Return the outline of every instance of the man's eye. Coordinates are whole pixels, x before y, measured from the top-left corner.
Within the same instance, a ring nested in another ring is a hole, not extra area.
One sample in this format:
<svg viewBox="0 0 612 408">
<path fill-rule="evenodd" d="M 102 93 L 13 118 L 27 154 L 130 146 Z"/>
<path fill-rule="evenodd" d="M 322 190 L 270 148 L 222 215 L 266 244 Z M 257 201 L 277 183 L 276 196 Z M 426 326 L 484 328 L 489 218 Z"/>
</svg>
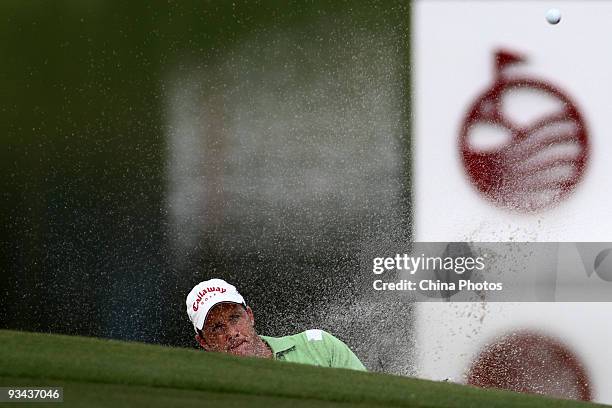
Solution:
<svg viewBox="0 0 612 408">
<path fill-rule="evenodd" d="M 238 315 L 234 315 L 230 317 L 230 320 L 233 322 L 235 322 L 239 320 L 240 316 Z"/>
<path fill-rule="evenodd" d="M 221 325 L 217 325 L 212 328 L 213 333 L 218 333 L 222 330 L 222 326 Z"/>
</svg>

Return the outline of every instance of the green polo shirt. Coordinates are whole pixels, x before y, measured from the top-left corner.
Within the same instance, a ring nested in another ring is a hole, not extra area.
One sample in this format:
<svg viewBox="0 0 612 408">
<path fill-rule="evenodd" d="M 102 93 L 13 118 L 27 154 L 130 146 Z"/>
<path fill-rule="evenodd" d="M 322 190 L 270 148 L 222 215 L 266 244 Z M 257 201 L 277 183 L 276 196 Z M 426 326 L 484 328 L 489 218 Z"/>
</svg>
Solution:
<svg viewBox="0 0 612 408">
<path fill-rule="evenodd" d="M 322 330 L 308 330 L 301 333 L 290 336 L 280 337 L 259 336 L 271 347 L 273 353 L 274 359 L 283 361 L 327 367 L 342 368 L 365 371 L 367 370 L 357 357 L 349 348 L 346 344 L 332 335 Z"/>
</svg>

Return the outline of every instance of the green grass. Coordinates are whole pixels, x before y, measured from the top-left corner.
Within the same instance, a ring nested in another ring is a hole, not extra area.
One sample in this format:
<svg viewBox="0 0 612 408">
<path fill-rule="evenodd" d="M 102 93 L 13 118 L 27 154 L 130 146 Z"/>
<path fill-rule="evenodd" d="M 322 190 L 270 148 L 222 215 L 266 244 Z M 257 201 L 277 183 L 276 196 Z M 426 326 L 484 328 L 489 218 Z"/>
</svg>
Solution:
<svg viewBox="0 0 612 408">
<path fill-rule="evenodd" d="M 7 331 L 0 331 L 0 386 L 33 386 L 52 385 L 64 387 L 64 402 L 43 406 L 132 407 L 244 407 L 271 407 L 275 406 L 308 407 L 392 406 L 399 407 L 479 407 L 487 408 L 506 407 L 594 407 L 598 405 L 492 390 L 484 390 L 460 385 L 419 380 L 379 374 L 307 366 L 259 359 L 243 358 L 191 350 L 89 338 Z"/>
</svg>

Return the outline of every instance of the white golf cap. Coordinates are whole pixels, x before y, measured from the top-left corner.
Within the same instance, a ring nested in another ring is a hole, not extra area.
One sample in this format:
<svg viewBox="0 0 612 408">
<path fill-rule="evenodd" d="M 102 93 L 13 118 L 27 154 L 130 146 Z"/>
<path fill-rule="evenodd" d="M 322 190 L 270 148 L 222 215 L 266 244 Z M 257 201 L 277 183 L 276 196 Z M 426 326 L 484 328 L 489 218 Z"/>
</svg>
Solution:
<svg viewBox="0 0 612 408">
<path fill-rule="evenodd" d="M 246 306 L 244 299 L 238 292 L 234 286 L 221 279 L 213 279 L 201 282 L 195 286 L 187 296 L 186 301 L 187 313 L 194 327 L 194 331 L 202 330 L 204 324 L 208 313 L 216 304 L 226 302 L 241 304 Z"/>
</svg>

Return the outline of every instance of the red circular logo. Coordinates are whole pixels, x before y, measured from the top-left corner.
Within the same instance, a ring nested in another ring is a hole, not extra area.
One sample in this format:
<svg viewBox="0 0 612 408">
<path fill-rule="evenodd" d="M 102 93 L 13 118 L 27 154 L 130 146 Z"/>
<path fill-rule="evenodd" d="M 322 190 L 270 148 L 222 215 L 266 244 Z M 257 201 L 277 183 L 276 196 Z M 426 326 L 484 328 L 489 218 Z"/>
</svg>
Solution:
<svg viewBox="0 0 612 408">
<path fill-rule="evenodd" d="M 592 392 L 588 376 L 582 364 L 566 345 L 549 337 L 529 332 L 518 332 L 507 336 L 503 336 L 483 350 L 473 363 L 468 373 L 467 380 L 468 384 L 484 388 L 496 388 L 519 392 L 540 394 L 554 397 L 588 401 L 592 400 Z"/>
<path fill-rule="evenodd" d="M 550 208 L 558 203 L 574 190 L 584 174 L 589 151 L 587 131 L 584 120 L 576 105 L 564 92 L 546 81 L 510 73 L 508 69 L 514 64 L 524 61 L 522 56 L 501 50 L 496 53 L 495 64 L 495 79 L 491 87 L 481 94 L 469 109 L 461 127 L 459 145 L 462 160 L 471 182 L 486 198 L 500 206 L 524 212 L 529 212 Z M 505 98 L 522 93 L 529 97 L 542 96 L 554 102 L 554 109 L 526 123 L 521 123 L 506 112 Z M 504 135 L 497 144 L 487 143 L 496 131 Z M 484 145 L 477 142 L 484 140 Z"/>
</svg>

